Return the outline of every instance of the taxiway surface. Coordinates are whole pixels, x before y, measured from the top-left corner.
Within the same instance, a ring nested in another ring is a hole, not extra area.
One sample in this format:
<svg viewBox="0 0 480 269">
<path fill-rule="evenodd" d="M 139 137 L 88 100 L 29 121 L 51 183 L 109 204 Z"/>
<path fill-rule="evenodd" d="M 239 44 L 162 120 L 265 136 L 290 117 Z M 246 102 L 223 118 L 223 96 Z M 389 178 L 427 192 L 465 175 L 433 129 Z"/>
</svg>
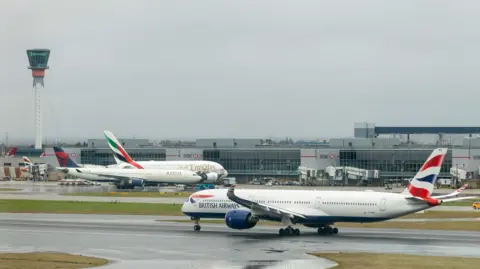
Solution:
<svg viewBox="0 0 480 269">
<path fill-rule="evenodd" d="M 236 231 L 219 224 L 202 224 L 202 232 L 193 232 L 192 224 L 161 222 L 157 220 L 173 218 L 171 217 L 141 216 L 30 214 L 0 214 L 0 251 L 59 251 L 107 258 L 116 261 L 103 268 L 118 269 L 138 267 L 145 268 L 247 268 L 247 265 L 263 264 L 265 268 L 328 268 L 336 265 L 328 260 L 315 258 L 304 253 L 326 251 L 354 251 L 440 255 L 472 257 L 480 257 L 480 253 L 477 247 L 480 240 L 480 232 L 466 232 L 419 230 L 373 229 L 342 228 L 337 236 L 320 236 L 312 229 L 301 227 L 302 234 L 297 237 L 278 237 L 277 228 L 260 226 L 246 231 Z"/>
</svg>

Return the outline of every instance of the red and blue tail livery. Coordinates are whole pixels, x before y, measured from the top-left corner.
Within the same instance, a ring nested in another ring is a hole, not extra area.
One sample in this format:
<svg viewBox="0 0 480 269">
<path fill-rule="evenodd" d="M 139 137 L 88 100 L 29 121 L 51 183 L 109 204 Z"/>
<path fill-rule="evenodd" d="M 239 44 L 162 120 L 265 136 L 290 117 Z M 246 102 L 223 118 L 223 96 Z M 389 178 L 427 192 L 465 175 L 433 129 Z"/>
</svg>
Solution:
<svg viewBox="0 0 480 269">
<path fill-rule="evenodd" d="M 436 148 L 431 154 L 412 180 L 410 182 L 407 188 L 404 192 L 404 194 L 409 194 L 412 196 L 422 198 L 427 198 L 431 196 L 433 192 L 434 186 L 441 169 L 444 160 L 448 150 L 447 148 Z"/>
<path fill-rule="evenodd" d="M 74 168 L 81 167 L 75 163 L 70 157 L 62 148 L 55 146 L 53 148 L 60 166 L 61 167 Z"/>
</svg>

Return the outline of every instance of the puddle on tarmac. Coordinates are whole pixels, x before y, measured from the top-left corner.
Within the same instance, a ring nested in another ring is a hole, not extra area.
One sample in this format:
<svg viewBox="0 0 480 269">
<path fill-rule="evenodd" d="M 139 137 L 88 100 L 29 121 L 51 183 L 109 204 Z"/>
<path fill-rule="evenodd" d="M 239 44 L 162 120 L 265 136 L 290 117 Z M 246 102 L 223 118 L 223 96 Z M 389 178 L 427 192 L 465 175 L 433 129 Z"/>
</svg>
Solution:
<svg viewBox="0 0 480 269">
<path fill-rule="evenodd" d="M 320 259 L 290 260 L 269 260 L 247 261 L 233 261 L 211 260 L 193 260 L 189 261 L 171 260 L 141 261 L 123 261 L 118 263 L 114 263 L 101 268 L 105 269 L 130 269 L 135 267 L 145 269 L 157 269 L 160 267 L 163 269 L 240 269 L 324 269 L 331 268 L 337 265 L 337 264 L 328 260 L 318 258 Z"/>
</svg>

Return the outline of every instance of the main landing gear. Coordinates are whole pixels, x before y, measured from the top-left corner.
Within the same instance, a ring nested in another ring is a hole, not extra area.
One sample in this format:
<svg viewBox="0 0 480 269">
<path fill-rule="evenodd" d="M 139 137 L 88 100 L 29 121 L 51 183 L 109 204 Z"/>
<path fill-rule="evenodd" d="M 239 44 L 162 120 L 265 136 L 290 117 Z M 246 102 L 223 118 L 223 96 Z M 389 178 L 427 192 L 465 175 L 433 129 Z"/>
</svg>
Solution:
<svg viewBox="0 0 480 269">
<path fill-rule="evenodd" d="M 284 230 L 284 228 L 279 229 L 279 235 L 282 236 L 299 236 L 300 234 L 300 233 L 299 229 L 293 228 L 290 226 L 295 225 L 296 221 L 285 216 L 282 216 L 281 220 L 282 224 L 287 225 L 287 226 Z"/>
<path fill-rule="evenodd" d="M 199 231 L 201 230 L 201 226 L 199 224 L 200 218 L 191 217 L 191 220 L 195 221 L 194 222 L 194 231 Z"/>
<path fill-rule="evenodd" d="M 319 227 L 317 231 L 319 235 L 334 235 L 338 234 L 338 228 L 330 226 L 331 225 L 323 225 Z"/>
<path fill-rule="evenodd" d="M 279 229 L 279 235 L 282 236 L 298 236 L 300 235 L 300 231 L 299 229 L 295 229 L 290 226 L 286 227 L 288 228 L 282 229 L 284 228 Z"/>
</svg>

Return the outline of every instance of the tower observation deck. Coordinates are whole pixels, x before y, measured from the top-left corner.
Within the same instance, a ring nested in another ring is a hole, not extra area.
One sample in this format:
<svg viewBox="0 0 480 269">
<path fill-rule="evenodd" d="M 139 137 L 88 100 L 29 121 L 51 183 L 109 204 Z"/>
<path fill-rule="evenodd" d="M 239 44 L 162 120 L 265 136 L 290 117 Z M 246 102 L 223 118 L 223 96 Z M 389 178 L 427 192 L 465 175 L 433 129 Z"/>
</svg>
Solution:
<svg viewBox="0 0 480 269">
<path fill-rule="evenodd" d="M 35 149 L 42 149 L 42 119 L 41 108 L 40 87 L 44 88 L 44 82 L 45 70 L 49 69 L 48 62 L 50 54 L 50 49 L 27 49 L 27 55 L 29 62 L 28 69 L 32 70 L 33 83 L 34 99 L 34 108 L 35 114 L 34 118 L 36 130 L 35 143 Z"/>
</svg>

